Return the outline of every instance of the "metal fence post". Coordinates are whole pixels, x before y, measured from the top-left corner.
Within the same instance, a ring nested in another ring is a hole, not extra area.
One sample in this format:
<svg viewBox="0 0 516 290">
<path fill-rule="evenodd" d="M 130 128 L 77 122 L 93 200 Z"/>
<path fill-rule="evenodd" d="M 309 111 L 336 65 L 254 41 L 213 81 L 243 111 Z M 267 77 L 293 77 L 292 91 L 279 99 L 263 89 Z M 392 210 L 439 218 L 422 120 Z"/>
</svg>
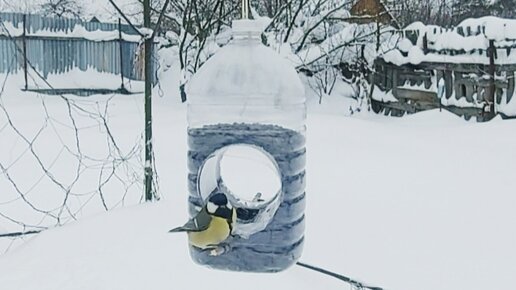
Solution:
<svg viewBox="0 0 516 290">
<path fill-rule="evenodd" d="M 23 49 L 24 69 L 24 76 L 25 86 L 25 90 L 28 90 L 28 79 L 27 62 L 28 64 L 27 57 L 27 53 L 26 34 L 26 26 L 27 28 L 26 21 L 26 14 L 24 14 L 23 17 L 23 32 L 22 37 L 23 45 Z"/>
<path fill-rule="evenodd" d="M 485 110 L 490 116 L 494 116 L 495 112 L 495 104 L 496 84 L 495 86 L 496 70 L 495 60 L 496 52 L 496 48 L 494 44 L 494 40 L 489 40 L 489 47 L 487 51 L 487 54 L 489 58 L 488 74 L 489 76 L 489 84 L 487 97 L 486 99 L 488 107 L 485 108 Z"/>
<path fill-rule="evenodd" d="M 120 67 L 121 83 L 121 90 L 124 91 L 125 89 L 124 85 L 123 64 L 123 41 L 121 25 L 121 20 L 119 17 L 118 22 L 119 40 L 119 50 L 120 60 L 119 58 L 120 63 Z"/>
</svg>

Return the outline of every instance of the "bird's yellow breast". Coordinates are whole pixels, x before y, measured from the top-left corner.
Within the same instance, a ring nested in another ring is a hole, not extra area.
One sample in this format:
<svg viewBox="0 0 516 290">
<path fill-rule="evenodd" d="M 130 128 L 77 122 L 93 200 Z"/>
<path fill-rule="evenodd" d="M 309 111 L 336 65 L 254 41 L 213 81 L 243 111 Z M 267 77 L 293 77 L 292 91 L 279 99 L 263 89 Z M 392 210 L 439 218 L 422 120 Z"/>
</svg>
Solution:
<svg viewBox="0 0 516 290">
<path fill-rule="evenodd" d="M 206 230 L 199 232 L 189 232 L 188 235 L 190 244 L 194 246 L 202 249 L 211 248 L 227 239 L 230 234 L 230 228 L 227 220 L 219 217 L 213 217 L 208 228 Z"/>
</svg>

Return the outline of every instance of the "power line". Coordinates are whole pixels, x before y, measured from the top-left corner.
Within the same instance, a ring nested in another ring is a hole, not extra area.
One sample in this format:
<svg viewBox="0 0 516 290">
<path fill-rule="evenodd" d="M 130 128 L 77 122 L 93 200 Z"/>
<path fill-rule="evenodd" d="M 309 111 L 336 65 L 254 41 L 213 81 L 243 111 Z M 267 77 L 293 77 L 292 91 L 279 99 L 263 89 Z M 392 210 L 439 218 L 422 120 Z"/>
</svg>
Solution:
<svg viewBox="0 0 516 290">
<path fill-rule="evenodd" d="M 20 232 L 16 232 L 0 234 L 0 238 L 3 238 L 10 237 L 10 238 L 23 236 L 28 235 L 37 234 L 43 231 L 41 230 L 34 230 L 30 231 Z"/>
</svg>

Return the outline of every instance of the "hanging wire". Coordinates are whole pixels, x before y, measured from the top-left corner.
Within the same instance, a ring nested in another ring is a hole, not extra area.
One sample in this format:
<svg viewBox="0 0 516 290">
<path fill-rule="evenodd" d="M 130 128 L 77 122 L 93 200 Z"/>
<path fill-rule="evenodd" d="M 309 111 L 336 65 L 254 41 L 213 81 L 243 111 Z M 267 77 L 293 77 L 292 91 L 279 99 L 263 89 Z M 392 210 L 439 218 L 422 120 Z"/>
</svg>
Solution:
<svg viewBox="0 0 516 290">
<path fill-rule="evenodd" d="M 242 0 L 242 16 L 241 14 L 242 19 L 249 19 L 249 0 Z"/>
<path fill-rule="evenodd" d="M 296 265 L 322 274 L 330 276 L 345 282 L 349 284 L 357 289 L 381 290 L 385 290 L 382 288 L 373 286 L 369 286 L 358 281 L 337 273 L 318 267 L 301 262 L 297 262 Z"/>
</svg>

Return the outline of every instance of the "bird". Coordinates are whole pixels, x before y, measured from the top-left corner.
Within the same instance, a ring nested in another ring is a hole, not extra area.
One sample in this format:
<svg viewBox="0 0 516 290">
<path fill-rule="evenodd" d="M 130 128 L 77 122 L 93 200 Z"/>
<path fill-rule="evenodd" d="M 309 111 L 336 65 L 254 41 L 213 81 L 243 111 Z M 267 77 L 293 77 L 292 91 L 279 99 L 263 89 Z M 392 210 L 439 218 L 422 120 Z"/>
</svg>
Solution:
<svg viewBox="0 0 516 290">
<path fill-rule="evenodd" d="M 216 256 L 221 254 L 227 250 L 227 245 L 222 244 L 232 235 L 234 225 L 236 222 L 236 209 L 232 206 L 227 197 L 224 193 L 219 192 L 209 196 L 208 201 L 196 215 L 182 226 L 173 229 L 168 232 L 172 233 L 181 232 L 187 232 L 190 245 L 202 250 L 211 250 L 210 255 Z"/>
</svg>

